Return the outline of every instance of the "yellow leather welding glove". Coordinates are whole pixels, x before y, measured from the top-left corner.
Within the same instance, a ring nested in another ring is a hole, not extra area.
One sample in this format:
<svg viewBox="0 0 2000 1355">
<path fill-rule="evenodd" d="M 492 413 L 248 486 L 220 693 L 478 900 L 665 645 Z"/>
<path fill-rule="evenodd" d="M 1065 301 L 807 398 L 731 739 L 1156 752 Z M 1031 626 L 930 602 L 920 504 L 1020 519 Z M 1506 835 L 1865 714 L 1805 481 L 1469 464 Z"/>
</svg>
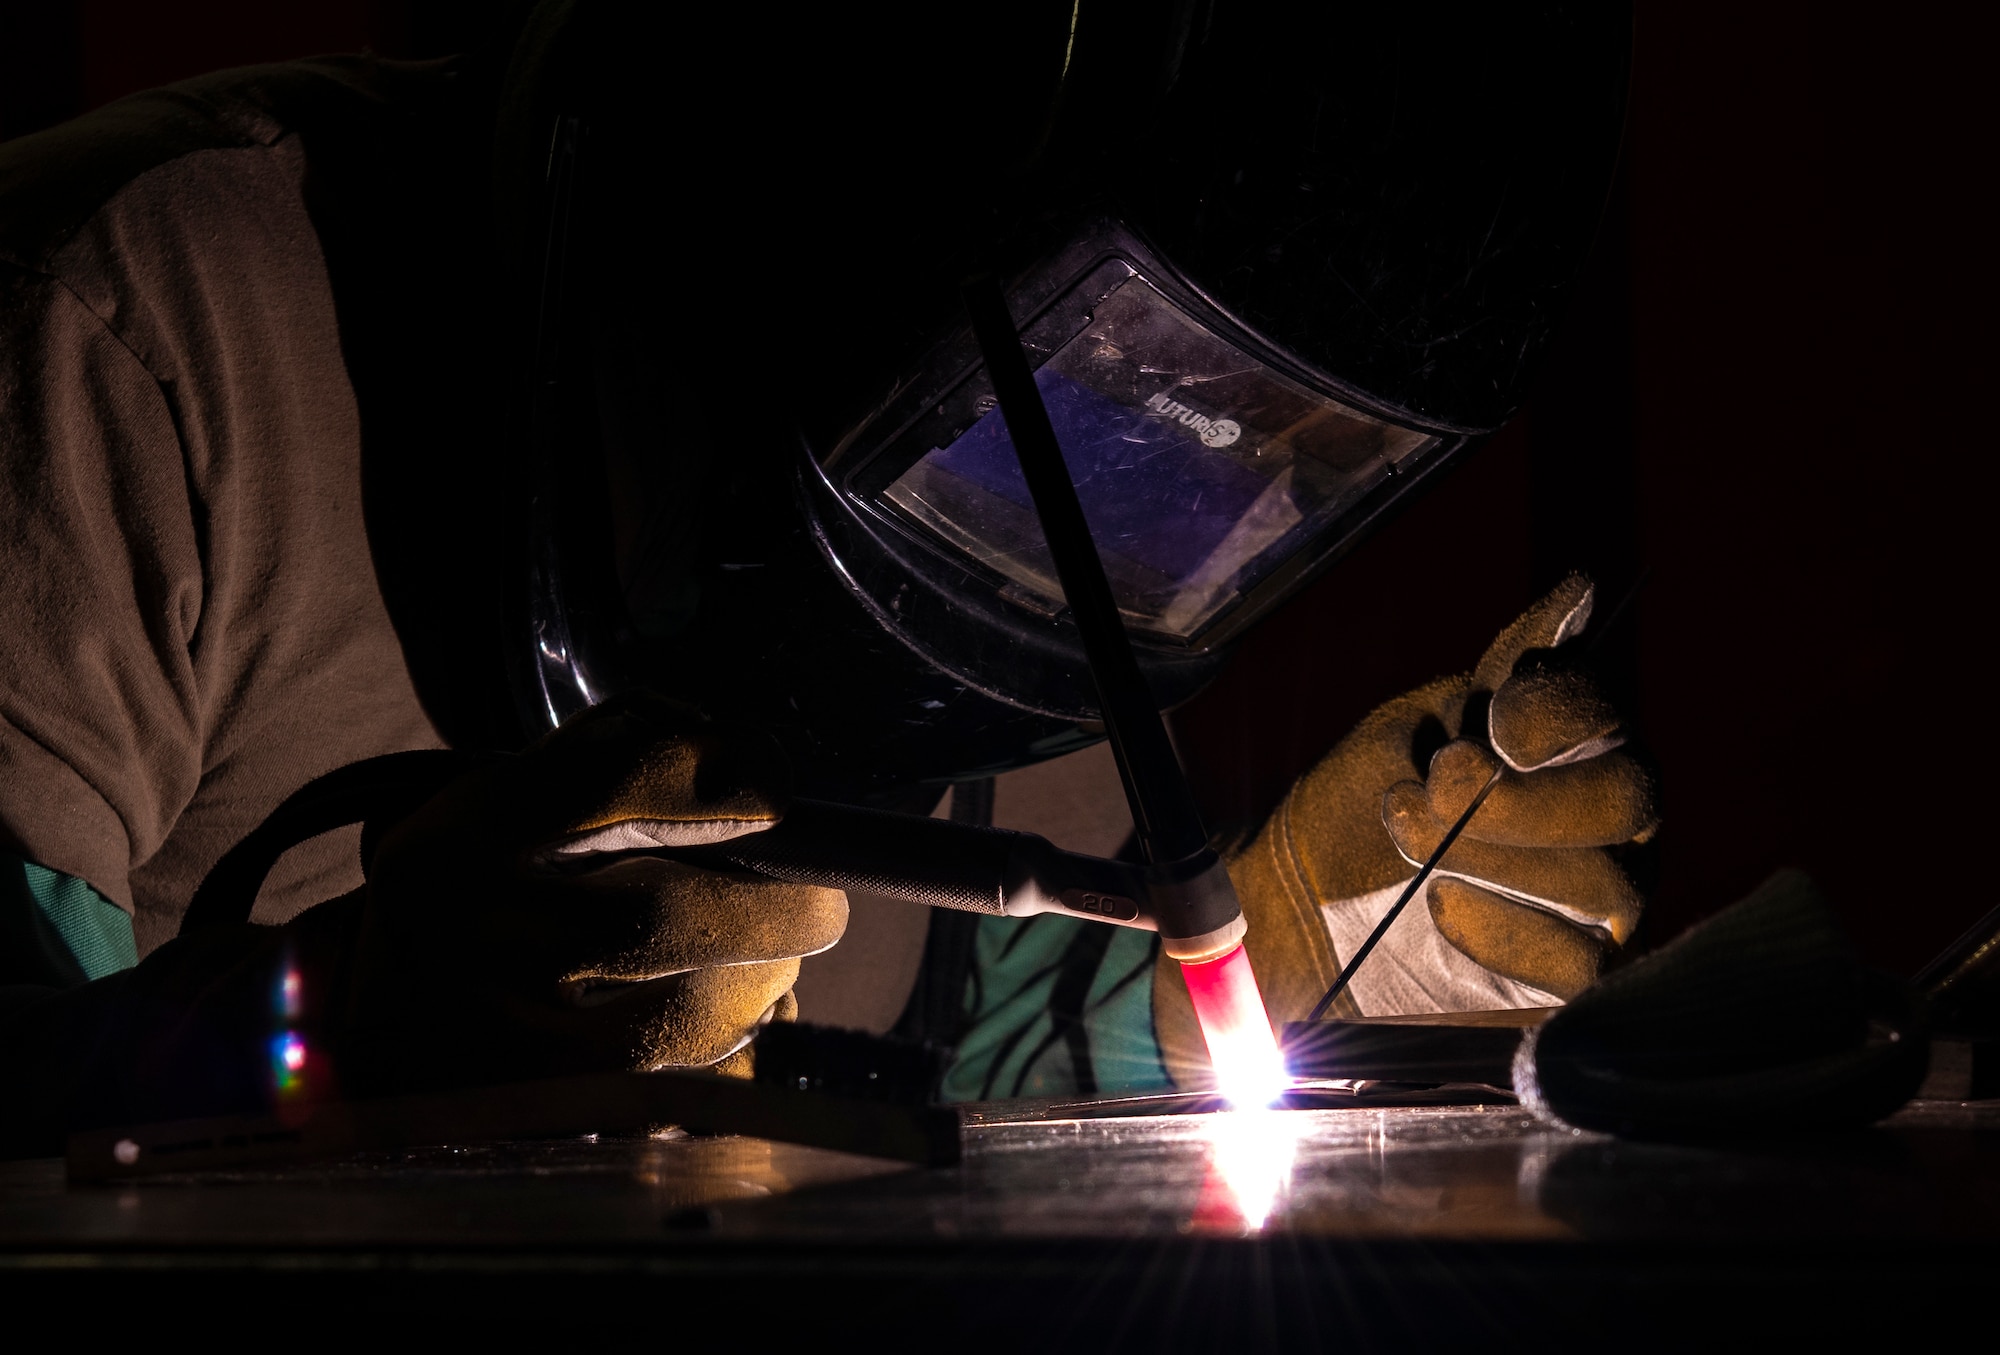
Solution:
<svg viewBox="0 0 2000 1355">
<path fill-rule="evenodd" d="M 655 697 L 632 694 L 578 715 L 519 757 L 500 760 L 451 784 L 387 835 L 370 861 L 362 933 L 355 951 L 345 1034 L 339 1039 L 343 1083 L 390 1089 L 424 1084 L 447 1070 L 467 1081 L 589 1070 L 714 1066 L 742 1050 L 763 1022 L 791 1017 L 799 958 L 832 947 L 846 926 L 847 898 L 837 891 L 716 873 L 637 851 L 717 842 L 767 828 L 782 816 L 783 767 L 774 748 L 721 736 L 690 709 Z"/>
<path fill-rule="evenodd" d="M 1274 1023 L 1303 1019 L 1501 762 L 1508 768 L 1424 888 L 1391 928 L 1336 1005 L 1334 1015 L 1380 1015 L 1552 1005 L 1589 986 L 1609 951 L 1629 939 L 1643 900 L 1607 848 L 1646 839 L 1657 827 L 1653 780 L 1623 748 L 1616 713 L 1563 651 L 1589 619 L 1594 590 L 1586 579 L 1569 578 L 1502 632 L 1471 673 L 1434 682 L 1378 707 L 1297 783 L 1250 844 L 1227 862 L 1249 924 L 1247 947 Z M 1170 1071 L 1182 1085 L 1200 1085 L 1206 1074 L 1205 1052 L 1182 982 L 1169 962 L 1155 973 L 1155 1024 Z"/>
</svg>

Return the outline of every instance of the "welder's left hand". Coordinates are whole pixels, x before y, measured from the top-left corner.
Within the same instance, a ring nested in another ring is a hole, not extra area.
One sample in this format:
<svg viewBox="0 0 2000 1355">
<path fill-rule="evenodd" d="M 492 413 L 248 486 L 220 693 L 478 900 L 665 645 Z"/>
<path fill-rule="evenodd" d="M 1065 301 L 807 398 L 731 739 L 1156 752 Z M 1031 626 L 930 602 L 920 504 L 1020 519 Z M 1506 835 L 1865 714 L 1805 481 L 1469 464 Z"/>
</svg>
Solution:
<svg viewBox="0 0 2000 1355">
<path fill-rule="evenodd" d="M 1274 1024 L 1304 1018 L 1490 776 L 1503 762 L 1508 768 L 1422 891 L 1393 925 L 1336 1007 L 1334 1015 L 1387 1015 L 1545 1005 L 1565 1000 L 1593 982 L 1607 956 L 1631 937 L 1643 900 L 1612 849 L 1649 838 L 1658 824 L 1652 778 L 1624 744 L 1617 714 L 1564 648 L 1585 626 L 1594 596 L 1589 581 L 1572 577 L 1498 636 L 1472 673 L 1435 682 L 1379 707 L 1296 784 L 1253 841 L 1228 861 L 1250 927 L 1246 943 Z M 1200 1080 L 1207 1063 L 1180 975 L 1163 964 L 1155 983 L 1155 1027 L 1177 1081 Z"/>
<path fill-rule="evenodd" d="M 786 771 L 775 746 L 714 727 L 689 707 L 635 691 L 577 715 L 525 752 L 463 775 L 386 834 L 373 856 L 349 972 L 344 1081 L 373 1090 L 401 1090 L 444 1078 L 493 1081 L 591 1070 L 715 1066 L 743 1049 L 764 1022 L 792 1017 L 799 958 L 831 947 L 843 933 L 848 909 L 842 892 L 699 868 L 655 851 L 711 843 L 765 830 L 783 818 Z"/>
<path fill-rule="evenodd" d="M 57 1151 L 67 1128 L 283 1109 L 340 1094 L 362 1097 L 607 1070 L 703 1067 L 746 1072 L 745 1046 L 766 1021 L 790 1019 L 799 958 L 835 944 L 848 916 L 843 893 L 708 870 L 655 853 L 766 830 L 784 815 L 786 771 L 774 747 L 718 729 L 684 706 L 633 692 L 577 715 L 520 755 L 490 759 L 459 776 L 389 830 L 371 853 L 365 887 L 307 910 L 283 926 L 215 925 L 161 945 L 135 968 L 0 1012 L 0 1150 Z"/>
</svg>

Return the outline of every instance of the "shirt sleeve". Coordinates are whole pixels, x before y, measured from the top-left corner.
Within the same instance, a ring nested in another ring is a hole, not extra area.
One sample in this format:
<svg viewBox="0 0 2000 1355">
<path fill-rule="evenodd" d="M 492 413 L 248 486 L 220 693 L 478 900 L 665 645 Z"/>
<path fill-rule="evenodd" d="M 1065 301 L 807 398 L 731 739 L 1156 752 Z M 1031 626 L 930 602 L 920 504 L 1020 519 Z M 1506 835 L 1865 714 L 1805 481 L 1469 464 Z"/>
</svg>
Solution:
<svg viewBox="0 0 2000 1355">
<path fill-rule="evenodd" d="M 86 884 L 96 897 L 129 911 L 131 865 L 154 851 L 201 779 L 197 694 L 189 648 L 203 609 L 202 539 L 170 395 L 104 322 L 57 278 L 0 263 L 0 521 L 0 823 L 0 847 L 50 873 Z M 64 906 L 63 917 L 85 918 L 91 906 Z M 109 963 L 112 953 L 92 949 L 90 964 Z M 69 898 L 61 886 L 49 886 L 47 898 Z"/>
<path fill-rule="evenodd" d="M 980 917 L 964 1001 L 965 1025 L 943 1085 L 943 1098 L 951 1103 L 1005 1098 L 1138 1093 L 1172 1090 L 1153 1029 L 1151 979 L 1159 940 L 1152 933 L 1052 915 L 1021 919 Z"/>
<path fill-rule="evenodd" d="M 137 963 L 136 943 L 131 918 L 83 881 L 0 852 L 0 944 L 0 985 L 65 987 L 129 969 Z"/>
</svg>

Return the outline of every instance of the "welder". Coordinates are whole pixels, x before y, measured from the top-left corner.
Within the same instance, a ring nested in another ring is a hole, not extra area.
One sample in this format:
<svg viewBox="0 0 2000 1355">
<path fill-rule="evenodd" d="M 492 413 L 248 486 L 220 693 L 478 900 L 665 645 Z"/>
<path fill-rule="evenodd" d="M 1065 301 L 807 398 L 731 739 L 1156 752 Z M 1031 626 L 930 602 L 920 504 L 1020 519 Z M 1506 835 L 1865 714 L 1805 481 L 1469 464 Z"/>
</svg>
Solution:
<svg viewBox="0 0 2000 1355">
<path fill-rule="evenodd" d="M 605 1068 L 744 1067 L 763 1023 L 792 1017 L 799 962 L 840 940 L 849 909 L 841 893 L 710 872 L 632 848 L 713 843 L 773 825 L 793 794 L 927 813 L 945 793 L 976 814 L 985 780 L 1090 747 L 1101 731 L 1083 659 L 967 334 L 958 284 L 976 270 L 1002 278 L 1144 673 L 1162 709 L 1200 691 L 1245 633 L 1514 410 L 1600 213 L 1618 137 L 1629 24 L 1604 7 L 1307 17 L 1287 5 L 1025 4 L 746 20 L 590 0 L 537 5 L 490 57 L 413 66 L 355 57 L 229 72 L 127 100 L 0 150 L 0 446 L 6 469 L 0 751 L 7 1144 L 47 1148 L 65 1127 Z M 1273 1018 L 1302 1015 L 1495 766 L 1510 772 L 1343 1002 L 1370 1013 L 1552 1004 L 1579 991 L 1632 932 L 1642 901 L 1615 854 L 1654 831 L 1653 786 L 1568 646 L 1590 618 L 1591 586 L 1573 578 L 1497 638 L 1472 670 L 1389 702 L 1329 753 L 1229 858 Z M 1206 1074 L 1184 989 L 1143 933 L 959 918 L 930 926 L 899 1029 L 958 1045 L 951 1095 L 1142 1087 Z M 405 806 L 291 851 L 263 887 L 255 922 L 175 935 L 202 878 L 282 801 L 323 774 L 373 756 L 449 746 L 464 756 Z"/>
</svg>

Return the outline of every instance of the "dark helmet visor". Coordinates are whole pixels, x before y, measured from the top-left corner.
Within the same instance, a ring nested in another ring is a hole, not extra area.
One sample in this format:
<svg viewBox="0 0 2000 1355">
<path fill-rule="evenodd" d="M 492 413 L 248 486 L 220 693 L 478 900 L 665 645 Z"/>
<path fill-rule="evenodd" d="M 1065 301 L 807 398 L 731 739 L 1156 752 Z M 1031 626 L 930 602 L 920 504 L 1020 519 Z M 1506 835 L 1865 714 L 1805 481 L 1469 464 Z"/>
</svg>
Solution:
<svg viewBox="0 0 2000 1355">
<path fill-rule="evenodd" d="M 1404 461 L 1438 442 L 1435 434 L 1390 423 L 1286 377 L 1205 327 L 1135 273 L 1095 304 L 1083 328 L 1049 357 L 1036 377 L 1127 624 L 1176 640 L 1193 640 L 1290 557 L 1311 549 L 1337 520 Z M 995 574 L 1030 605 L 1059 606 L 1062 597 L 1005 423 L 970 380 L 940 403 L 937 414 L 903 435 L 932 446 L 880 493 L 879 500 Z"/>
<path fill-rule="evenodd" d="M 1209 651 L 1250 624 L 1367 525 L 1400 478 L 1437 463 L 1464 441 L 1459 431 L 1390 412 L 1249 330 L 1180 276 L 1129 228 L 1100 218 L 1015 280 L 1009 299 L 1105 568 L 1126 621 L 1153 647 Z M 974 590 L 1013 612 L 1057 617 L 1064 604 L 1008 431 L 966 334 L 942 342 L 914 380 L 818 458 L 826 489 L 821 510 L 867 520 L 865 535 L 822 534 L 837 562 L 866 589 L 871 572 L 857 554 L 885 547 L 925 574 L 920 557 L 944 557 L 969 605 Z M 917 634 L 916 642 L 948 651 L 951 644 Z M 1040 705 L 1046 694 L 1022 692 L 1019 698 Z"/>
</svg>

